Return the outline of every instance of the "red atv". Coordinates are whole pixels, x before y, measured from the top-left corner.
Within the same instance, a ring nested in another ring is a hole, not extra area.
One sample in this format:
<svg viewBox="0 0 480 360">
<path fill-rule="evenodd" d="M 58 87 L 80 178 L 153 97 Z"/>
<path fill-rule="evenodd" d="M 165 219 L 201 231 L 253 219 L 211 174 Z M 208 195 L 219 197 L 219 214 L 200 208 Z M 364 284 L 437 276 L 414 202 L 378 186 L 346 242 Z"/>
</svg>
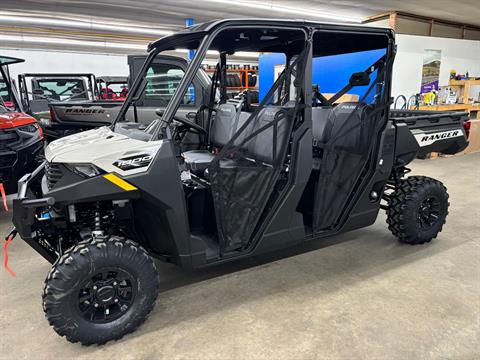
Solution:
<svg viewBox="0 0 480 360">
<path fill-rule="evenodd" d="M 43 152 L 43 133 L 41 128 L 35 119 L 28 114 L 24 113 L 9 75 L 8 66 L 17 63 L 23 62 L 25 60 L 3 56 L 0 56 L 0 169 L 0 191 L 4 199 L 6 194 L 15 193 L 17 190 L 17 181 L 25 174 L 30 172 L 38 165 L 39 157 Z"/>
</svg>

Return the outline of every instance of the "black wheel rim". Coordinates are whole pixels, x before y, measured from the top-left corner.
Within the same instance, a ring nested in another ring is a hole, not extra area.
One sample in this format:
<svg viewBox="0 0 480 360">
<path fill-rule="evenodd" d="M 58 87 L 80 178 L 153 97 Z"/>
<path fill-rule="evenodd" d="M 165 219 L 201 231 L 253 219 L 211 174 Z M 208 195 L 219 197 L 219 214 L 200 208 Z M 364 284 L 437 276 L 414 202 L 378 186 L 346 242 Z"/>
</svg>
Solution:
<svg viewBox="0 0 480 360">
<path fill-rule="evenodd" d="M 84 282 L 78 294 L 78 307 L 80 312 L 85 319 L 91 322 L 98 323 L 105 323 L 113 321 L 124 315 L 132 306 L 136 293 L 136 282 L 133 276 L 126 271 L 118 268 L 107 268 L 99 271 Z"/>
<path fill-rule="evenodd" d="M 417 212 L 417 222 L 420 229 L 426 230 L 430 228 L 436 224 L 439 218 L 440 210 L 440 201 L 435 197 L 431 196 L 424 199 L 420 205 Z"/>
</svg>

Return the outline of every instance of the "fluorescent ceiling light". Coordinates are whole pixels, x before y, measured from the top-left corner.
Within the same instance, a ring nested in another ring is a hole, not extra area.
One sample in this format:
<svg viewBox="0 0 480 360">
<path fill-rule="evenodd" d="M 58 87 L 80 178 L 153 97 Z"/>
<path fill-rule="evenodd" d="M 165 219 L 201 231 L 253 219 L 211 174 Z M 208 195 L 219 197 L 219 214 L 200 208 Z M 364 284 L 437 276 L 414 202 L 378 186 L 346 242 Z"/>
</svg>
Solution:
<svg viewBox="0 0 480 360">
<path fill-rule="evenodd" d="M 271 1 L 267 1 L 263 2 L 257 1 L 235 0 L 236 1 L 226 0 L 202 0 L 206 2 L 224 4 L 229 6 L 230 12 L 232 12 L 232 8 L 237 7 L 245 7 L 251 9 L 265 10 L 271 12 L 271 11 L 286 14 L 290 14 L 304 18 L 307 16 L 308 18 L 315 17 L 334 20 L 337 21 L 342 21 L 360 23 L 363 21 L 363 17 L 346 15 L 338 13 L 334 13 L 327 11 L 316 11 L 309 8 L 292 7 L 275 4 Z"/>
<path fill-rule="evenodd" d="M 239 51 L 234 53 L 234 56 L 242 57 L 253 58 L 258 58 L 260 55 L 260 53 L 256 52 L 249 52 Z"/>
<path fill-rule="evenodd" d="M 22 16 L 6 15 L 0 14 L 0 22 L 4 22 L 11 23 L 15 25 L 23 24 L 24 25 L 58 26 L 69 27 L 71 28 L 93 30 L 112 31 L 126 33 L 145 34 L 161 36 L 174 34 L 172 31 L 159 29 L 150 29 L 139 27 L 126 26 L 122 24 L 115 25 L 113 24 L 105 24 L 93 21 L 93 20 L 88 21 L 76 20 L 68 20 L 52 18 L 46 18 L 27 16 Z"/>
<path fill-rule="evenodd" d="M 4 42 L 25 43 L 45 44 L 56 45 L 78 46 L 87 47 L 92 47 L 108 49 L 108 48 L 125 49 L 129 49 L 142 50 L 146 51 L 147 47 L 146 45 L 137 44 L 121 43 L 101 41 L 88 41 L 82 40 L 64 39 L 50 38 L 29 36 L 25 37 L 21 36 L 3 35 L 0 38 L 0 43 Z"/>
<path fill-rule="evenodd" d="M 91 47 L 107 49 L 115 49 L 140 50 L 147 51 L 147 45 L 128 43 L 101 41 L 92 41 L 71 39 L 53 38 L 43 37 L 27 36 L 5 35 L 0 36 L 0 44 L 4 42 L 41 44 L 50 45 L 58 45 L 86 47 Z M 233 56 L 252 58 L 258 58 L 259 53 L 255 52 L 236 52 Z M 212 50 L 208 50 L 207 55 L 217 56 L 219 55 L 218 51 Z M 176 49 L 175 52 L 184 53 L 188 53 L 188 49 Z"/>
<path fill-rule="evenodd" d="M 258 58 L 260 54 L 261 53 L 255 52 L 249 52 L 239 51 L 241 52 L 236 52 L 232 55 L 234 56 L 246 58 Z M 219 52 L 215 50 L 208 50 L 207 53 L 207 55 L 218 56 L 219 54 Z M 175 49 L 175 52 L 183 53 L 187 53 L 190 51 L 186 49 Z"/>
</svg>

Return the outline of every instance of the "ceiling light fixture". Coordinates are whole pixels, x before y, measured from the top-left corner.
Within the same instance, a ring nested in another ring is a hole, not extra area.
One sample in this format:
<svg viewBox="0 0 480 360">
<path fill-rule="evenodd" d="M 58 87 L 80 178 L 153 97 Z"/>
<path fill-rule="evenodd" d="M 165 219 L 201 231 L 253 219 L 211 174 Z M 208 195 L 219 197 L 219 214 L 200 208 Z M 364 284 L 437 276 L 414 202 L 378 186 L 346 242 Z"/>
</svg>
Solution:
<svg viewBox="0 0 480 360">
<path fill-rule="evenodd" d="M 362 17 L 353 16 L 330 12 L 328 11 L 316 11 L 311 9 L 296 7 L 292 7 L 275 4 L 273 2 L 261 3 L 257 1 L 252 1 L 238 0 L 234 1 L 228 0 L 203 0 L 204 2 L 217 3 L 228 5 L 231 13 L 233 7 L 245 7 L 250 9 L 254 9 L 278 12 L 278 13 L 298 15 L 309 18 L 315 17 L 316 18 L 329 19 L 337 21 L 360 23 L 364 20 Z"/>
<path fill-rule="evenodd" d="M 52 45 L 66 45 L 70 46 L 91 47 L 107 49 L 113 49 L 142 50 L 147 51 L 147 45 L 123 43 L 99 41 L 88 41 L 82 40 L 64 39 L 50 38 L 29 36 L 27 37 L 21 36 L 5 35 L 0 36 L 0 43 L 6 42 L 21 43 L 47 44 Z"/>
<path fill-rule="evenodd" d="M 236 57 L 249 58 L 258 58 L 260 54 L 261 53 L 255 52 L 250 52 L 240 51 L 235 53 L 232 55 Z M 208 50 L 206 55 L 215 56 L 219 56 L 219 52 L 215 50 Z M 185 49 L 175 49 L 175 52 L 184 53 L 188 53 L 189 50 Z"/>
<path fill-rule="evenodd" d="M 43 37 L 27 36 L 5 35 L 0 36 L 0 44 L 5 42 L 12 43 L 28 43 L 33 44 L 56 45 L 63 45 L 75 47 L 88 47 L 106 49 L 114 49 L 137 50 L 147 51 L 147 45 L 115 42 L 99 41 L 91 41 L 71 39 L 49 38 Z M 258 58 L 259 53 L 255 52 L 243 52 L 241 51 L 236 53 L 232 56 L 246 58 Z M 218 56 L 218 51 L 212 50 L 208 50 L 206 55 L 214 56 Z M 175 52 L 183 53 L 187 53 L 188 49 L 176 49 Z"/>
<path fill-rule="evenodd" d="M 127 26 L 120 24 L 116 25 L 112 24 L 103 24 L 92 20 L 88 21 L 76 20 L 68 20 L 52 18 L 46 18 L 26 16 L 20 16 L 0 14 L 0 23 L 11 23 L 15 25 L 22 24 L 26 25 L 49 26 L 67 27 L 71 28 L 91 30 L 112 31 L 126 33 L 144 34 L 160 36 L 171 35 L 173 31 L 166 30 Z"/>
</svg>

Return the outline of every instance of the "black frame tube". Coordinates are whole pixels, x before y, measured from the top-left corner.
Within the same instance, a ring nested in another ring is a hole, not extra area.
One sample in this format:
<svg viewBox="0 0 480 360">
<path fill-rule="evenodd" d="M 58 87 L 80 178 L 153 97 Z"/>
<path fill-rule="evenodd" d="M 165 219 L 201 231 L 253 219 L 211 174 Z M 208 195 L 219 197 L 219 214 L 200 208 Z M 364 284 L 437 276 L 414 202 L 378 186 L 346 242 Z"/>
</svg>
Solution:
<svg viewBox="0 0 480 360">
<path fill-rule="evenodd" d="M 0 72 L 5 82 L 10 99 L 14 104 L 15 109 L 19 111 L 23 111 L 23 109 L 19 101 L 16 96 L 15 92 L 13 90 L 11 80 L 9 73 L 8 68 L 6 65 L 2 65 L 1 67 L 0 65 Z"/>
</svg>

